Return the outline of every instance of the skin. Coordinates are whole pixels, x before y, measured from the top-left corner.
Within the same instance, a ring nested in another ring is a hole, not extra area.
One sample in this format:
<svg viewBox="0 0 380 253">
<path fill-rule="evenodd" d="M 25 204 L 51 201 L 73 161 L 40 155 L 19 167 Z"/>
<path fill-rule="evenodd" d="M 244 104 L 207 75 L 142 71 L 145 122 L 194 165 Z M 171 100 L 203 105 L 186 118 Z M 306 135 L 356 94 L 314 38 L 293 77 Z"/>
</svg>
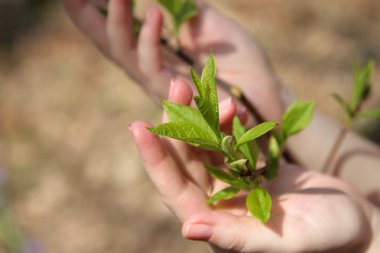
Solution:
<svg viewBox="0 0 380 253">
<path fill-rule="evenodd" d="M 273 199 L 272 216 L 267 224 L 263 224 L 248 213 L 244 203 L 244 191 L 240 196 L 229 201 L 224 201 L 212 207 L 204 204 L 209 195 L 225 187 L 221 182 L 211 179 L 204 169 L 202 164 L 212 164 L 220 167 L 224 165 L 214 160 L 210 153 L 197 150 L 182 142 L 170 139 L 162 139 L 150 133 L 146 128 L 150 126 L 147 122 L 137 121 L 130 125 L 130 130 L 149 176 L 159 192 L 163 201 L 173 213 L 183 223 L 182 228 L 183 235 L 186 239 L 207 241 L 214 252 L 349 252 L 353 249 L 362 252 L 367 249 L 373 235 L 373 218 L 375 210 L 353 187 L 342 181 L 319 173 L 303 169 L 295 165 L 283 164 L 278 178 L 268 183 L 264 187 L 268 189 Z M 174 81 L 172 85 L 169 100 L 175 103 L 189 105 L 191 96 L 191 88 L 182 81 Z M 225 125 L 231 122 L 233 116 L 232 109 L 221 118 L 221 123 Z"/>
<path fill-rule="evenodd" d="M 223 187 L 221 183 L 213 180 L 205 173 L 202 163 L 220 165 L 219 160 L 209 153 L 200 152 L 181 142 L 158 138 L 146 130 L 148 123 L 137 121 L 130 125 L 131 133 L 138 148 L 148 174 L 168 207 L 183 224 L 182 234 L 187 239 L 208 241 L 215 252 L 361 252 L 365 250 L 376 253 L 380 249 L 378 235 L 380 226 L 379 211 L 368 202 L 351 186 L 343 181 L 301 168 L 293 165 L 283 164 L 278 178 L 265 185 L 273 197 L 272 219 L 265 225 L 249 216 L 243 204 L 239 199 L 222 203 L 212 207 L 205 205 L 205 201 L 211 193 Z M 161 11 L 155 7 L 150 8 L 146 14 L 139 38 L 132 36 L 130 9 L 130 1 L 126 0 L 61 0 L 74 22 L 93 42 L 102 52 L 145 88 L 147 92 L 155 98 L 165 97 L 172 82 L 169 97 L 171 101 L 181 104 L 190 104 L 193 92 L 183 80 L 169 81 L 173 78 L 182 78 L 187 81 L 188 67 L 160 46 L 159 37 L 161 33 L 163 18 Z M 204 63 L 212 47 L 218 68 L 218 76 L 228 82 L 238 85 L 258 110 L 268 120 L 279 119 L 284 108 L 283 103 L 290 103 L 286 98 L 281 97 L 279 83 L 261 49 L 248 33 L 235 23 L 204 3 L 199 2 L 200 14 L 184 26 L 179 37 L 179 46 L 200 63 Z M 318 167 L 325 158 L 330 142 L 322 150 L 317 146 L 309 143 L 319 143 L 327 131 L 333 135 L 337 123 L 332 123 L 319 116 L 312 124 L 311 128 L 289 142 L 289 147 L 305 167 Z M 244 119 L 244 110 L 231 100 L 225 100 L 221 109 L 220 121 L 223 128 L 228 131 L 232 118 L 235 113 Z M 364 147 L 374 153 L 380 154 L 379 149 L 350 133 L 348 141 L 344 143 L 344 147 L 357 146 Z M 368 159 L 360 158 L 351 166 L 355 169 L 368 165 Z M 108 7 L 108 16 L 104 17 L 97 11 L 97 6 Z M 223 33 L 214 28 L 216 24 L 223 27 Z M 378 168 L 378 160 L 374 165 Z M 266 101 L 271 101 L 270 107 Z M 334 140 L 333 136 L 327 140 Z"/>
<path fill-rule="evenodd" d="M 166 96 L 171 78 L 178 78 L 187 79 L 189 75 L 187 65 L 160 46 L 160 37 L 163 21 L 163 13 L 156 7 L 151 7 L 147 12 L 138 38 L 133 36 L 130 11 L 130 0 L 111 0 L 107 3 L 103 1 L 79 0 L 61 0 L 64 6 L 76 25 L 84 32 L 105 55 L 115 62 L 129 75 L 145 88 L 147 92 L 155 98 L 162 98 Z M 199 2 L 199 15 L 183 26 L 179 38 L 179 45 L 187 54 L 193 56 L 196 61 L 203 64 L 209 56 L 211 48 L 218 66 L 218 76 L 226 81 L 239 85 L 245 93 L 255 95 L 256 99 L 251 101 L 266 118 L 278 119 L 282 113 L 280 100 L 278 92 L 278 82 L 263 52 L 259 46 L 245 30 L 235 23 L 204 3 Z M 96 6 L 107 6 L 109 16 L 105 17 L 99 13 Z M 265 107 L 265 101 L 272 101 L 271 108 Z M 223 27 L 223 29 L 214 29 L 215 25 Z M 233 67 L 230 62 L 234 62 Z M 230 35 L 225 36 L 226 32 Z"/>
</svg>

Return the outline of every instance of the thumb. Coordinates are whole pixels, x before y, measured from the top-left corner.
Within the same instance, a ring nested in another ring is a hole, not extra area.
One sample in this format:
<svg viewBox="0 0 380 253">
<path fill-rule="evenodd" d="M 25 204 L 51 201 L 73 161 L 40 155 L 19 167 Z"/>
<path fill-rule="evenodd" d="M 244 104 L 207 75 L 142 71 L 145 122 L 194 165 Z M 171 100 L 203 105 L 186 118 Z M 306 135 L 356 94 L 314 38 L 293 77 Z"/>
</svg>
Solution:
<svg viewBox="0 0 380 253">
<path fill-rule="evenodd" d="M 255 218 L 250 216 L 238 216 L 223 212 L 217 211 L 193 215 L 184 222 L 182 229 L 182 234 L 186 239 L 204 241 L 208 242 L 213 246 L 227 251 L 248 252 L 253 252 L 262 251 L 266 252 L 275 250 L 274 247 L 281 245 L 279 235 Z"/>
</svg>

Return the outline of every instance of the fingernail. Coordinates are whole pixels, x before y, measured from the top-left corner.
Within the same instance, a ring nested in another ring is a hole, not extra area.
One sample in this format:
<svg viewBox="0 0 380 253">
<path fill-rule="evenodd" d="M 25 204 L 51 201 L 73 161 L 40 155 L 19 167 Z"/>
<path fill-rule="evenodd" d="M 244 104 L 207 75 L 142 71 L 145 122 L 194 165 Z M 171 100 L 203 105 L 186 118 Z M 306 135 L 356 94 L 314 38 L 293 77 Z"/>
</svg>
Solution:
<svg viewBox="0 0 380 253">
<path fill-rule="evenodd" d="M 203 224 L 190 224 L 185 228 L 184 235 L 185 238 L 193 240 L 208 240 L 212 235 L 212 229 L 210 226 Z"/>
<path fill-rule="evenodd" d="M 232 102 L 232 98 L 230 98 L 232 97 L 225 99 L 221 101 L 219 107 L 221 112 L 225 111 L 226 110 L 231 106 Z"/>
<path fill-rule="evenodd" d="M 151 7 L 148 11 L 146 17 L 146 22 L 150 24 L 153 24 L 154 23 L 156 18 L 154 17 L 157 16 L 157 8 L 153 7 Z"/>
<path fill-rule="evenodd" d="M 128 128 L 130 131 L 133 123 L 133 122 L 132 122 L 128 124 Z"/>
<path fill-rule="evenodd" d="M 170 81 L 169 92 L 168 99 L 171 100 L 174 95 L 174 84 L 175 80 L 173 77 Z"/>
</svg>

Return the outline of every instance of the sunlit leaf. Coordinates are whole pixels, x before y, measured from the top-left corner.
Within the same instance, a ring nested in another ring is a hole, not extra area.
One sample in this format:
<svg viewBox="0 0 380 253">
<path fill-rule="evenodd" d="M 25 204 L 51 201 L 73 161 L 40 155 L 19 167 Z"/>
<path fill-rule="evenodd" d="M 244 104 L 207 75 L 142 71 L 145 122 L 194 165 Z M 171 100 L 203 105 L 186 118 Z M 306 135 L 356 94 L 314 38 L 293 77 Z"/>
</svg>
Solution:
<svg viewBox="0 0 380 253">
<path fill-rule="evenodd" d="M 272 203 L 271 198 L 269 194 L 265 189 L 261 188 L 253 188 L 249 193 L 246 200 L 246 205 L 249 211 L 252 215 L 260 220 L 264 223 L 265 223 L 269 220 L 270 216 L 270 212 Z"/>
<path fill-rule="evenodd" d="M 201 79 L 199 83 L 196 77 L 195 73 L 191 73 L 196 82 L 196 86 L 199 92 L 199 96 L 194 98 L 198 108 L 205 119 L 218 137 L 219 135 L 220 137 L 219 115 L 218 98 L 217 94 L 216 81 L 216 70 L 214 58 L 212 52 L 204 68 L 203 69 Z"/>
<path fill-rule="evenodd" d="M 203 86 L 201 81 L 193 68 L 190 68 L 190 74 L 195 85 L 200 97 L 204 98 L 206 96 L 206 92 Z"/>
<path fill-rule="evenodd" d="M 380 109 L 375 109 L 373 110 L 366 111 L 364 112 L 360 112 L 356 115 L 356 119 L 379 119 L 380 117 Z"/>
<path fill-rule="evenodd" d="M 212 136 L 213 136 L 215 141 L 219 143 L 218 138 L 213 131 L 200 112 L 200 111 L 195 108 L 188 106 L 180 105 L 172 103 L 166 100 L 163 100 L 163 105 L 164 109 L 168 115 L 170 122 L 188 122 L 195 125 L 200 128 L 204 131 L 208 133 Z"/>
<path fill-rule="evenodd" d="M 240 146 L 239 149 L 243 154 L 246 159 L 248 159 L 248 167 L 250 171 L 254 171 L 255 170 L 258 157 L 259 153 L 259 148 L 256 141 L 252 140 Z M 232 131 L 233 135 L 237 140 L 241 138 L 240 137 L 244 135 L 246 131 L 245 127 L 242 125 L 238 117 L 236 115 L 233 120 L 233 127 Z"/>
<path fill-rule="evenodd" d="M 159 2 L 162 6 L 166 8 L 167 10 L 171 15 L 173 20 L 174 30 L 174 34 L 176 37 L 178 36 L 180 27 L 182 23 L 191 18 L 197 15 L 198 10 L 194 0 L 159 0 Z"/>
<path fill-rule="evenodd" d="M 157 135 L 168 137 L 184 141 L 201 147 L 209 150 L 218 151 L 219 149 L 219 144 L 214 135 L 213 135 L 196 125 L 188 122 L 171 122 L 159 125 L 153 128 L 149 128 L 148 130 L 153 133 Z"/>
<path fill-rule="evenodd" d="M 221 200 L 227 200 L 233 198 L 240 190 L 241 189 L 232 186 L 230 187 L 228 187 L 216 193 L 207 200 L 207 203 L 210 204 L 214 203 Z"/>
<path fill-rule="evenodd" d="M 200 99 L 202 98 L 198 96 L 194 98 L 194 100 L 199 110 L 203 117 L 215 134 L 217 136 L 220 138 L 221 136 L 220 128 L 219 123 L 219 114 L 218 109 L 216 112 L 214 107 L 209 100 L 205 99 Z"/>
<path fill-rule="evenodd" d="M 362 68 L 357 61 L 355 61 L 353 66 L 354 78 L 354 89 L 352 94 L 352 98 L 350 103 L 350 107 L 351 111 L 353 111 L 357 110 L 359 105 L 368 98 L 369 95 L 371 90 L 370 81 L 371 76 L 375 65 L 373 60 L 369 60 Z"/>
<path fill-rule="evenodd" d="M 222 169 L 208 165 L 204 165 L 204 166 L 209 174 L 210 174 L 217 179 L 221 181 L 237 188 L 240 188 L 247 189 L 250 187 L 249 183 L 241 179 L 235 178 L 224 171 Z"/>
<path fill-rule="evenodd" d="M 275 137 L 272 135 L 269 140 L 268 151 L 266 165 L 266 172 L 265 176 L 268 180 L 272 179 L 277 176 L 279 167 L 280 159 L 280 147 Z"/>
<path fill-rule="evenodd" d="M 311 121 L 313 117 L 313 114 L 315 103 L 311 101 L 306 101 L 304 102 L 300 100 L 296 100 L 287 110 L 284 115 L 281 125 L 281 132 L 285 141 L 289 137 L 301 131 L 308 126 Z"/>
<path fill-rule="evenodd" d="M 342 108 L 346 114 L 346 115 L 350 117 L 352 113 L 351 108 L 350 110 L 350 105 L 338 94 L 334 92 L 332 95 L 333 97 L 338 103 Z"/>
<path fill-rule="evenodd" d="M 278 123 L 273 121 L 267 121 L 269 122 L 264 122 L 252 128 L 245 133 L 237 140 L 237 144 L 236 144 L 238 147 L 246 143 L 259 137 L 272 130 Z"/>
</svg>

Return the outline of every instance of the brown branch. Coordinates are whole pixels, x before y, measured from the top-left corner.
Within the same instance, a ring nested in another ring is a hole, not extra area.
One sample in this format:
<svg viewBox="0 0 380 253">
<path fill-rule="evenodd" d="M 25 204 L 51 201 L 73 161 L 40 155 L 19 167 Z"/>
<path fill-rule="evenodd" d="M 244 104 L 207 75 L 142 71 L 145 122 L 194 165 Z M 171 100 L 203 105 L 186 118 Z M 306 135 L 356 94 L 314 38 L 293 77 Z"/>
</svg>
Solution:
<svg viewBox="0 0 380 253">
<path fill-rule="evenodd" d="M 334 160 L 345 137 L 348 132 L 349 128 L 345 126 L 341 126 L 343 127 L 340 129 L 338 137 L 337 137 L 327 159 L 326 159 L 325 163 L 322 168 L 321 172 L 326 173 L 327 173 L 329 168 Z M 332 174 L 336 174 L 335 169 L 334 167 Z"/>
</svg>

